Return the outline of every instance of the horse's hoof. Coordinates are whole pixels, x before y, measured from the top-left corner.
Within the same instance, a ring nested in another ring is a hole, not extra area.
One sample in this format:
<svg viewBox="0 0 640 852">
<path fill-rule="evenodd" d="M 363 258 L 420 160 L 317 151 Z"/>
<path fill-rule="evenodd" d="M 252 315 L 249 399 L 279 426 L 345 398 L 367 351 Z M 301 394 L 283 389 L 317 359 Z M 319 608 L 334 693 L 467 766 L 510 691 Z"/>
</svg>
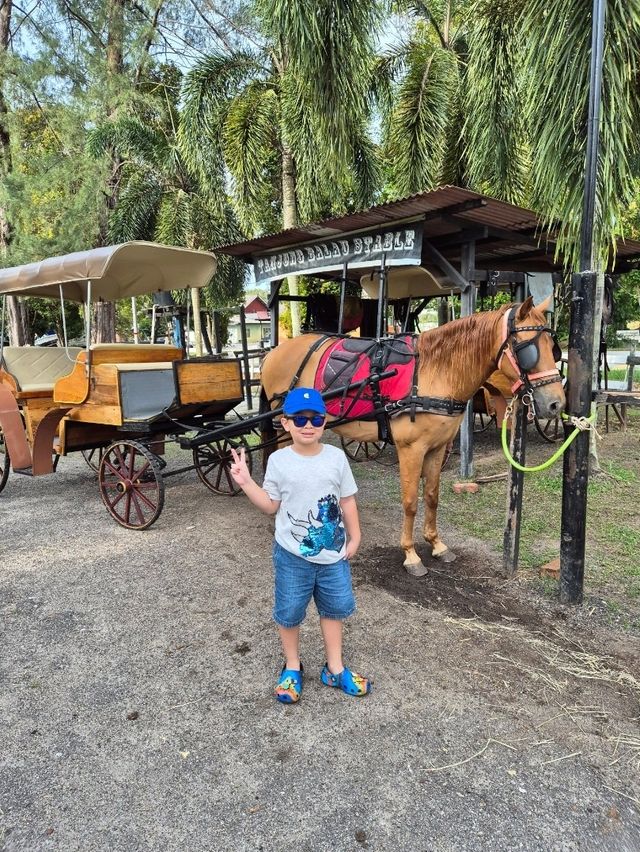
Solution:
<svg viewBox="0 0 640 852">
<path fill-rule="evenodd" d="M 404 564 L 404 567 L 408 574 L 415 577 L 423 577 L 428 573 L 428 569 L 424 566 L 422 562 L 411 564 Z"/>
<path fill-rule="evenodd" d="M 447 549 L 442 552 L 443 553 L 437 554 L 431 554 L 441 562 L 448 563 L 452 562 L 456 560 L 456 555 L 451 550 Z"/>
</svg>

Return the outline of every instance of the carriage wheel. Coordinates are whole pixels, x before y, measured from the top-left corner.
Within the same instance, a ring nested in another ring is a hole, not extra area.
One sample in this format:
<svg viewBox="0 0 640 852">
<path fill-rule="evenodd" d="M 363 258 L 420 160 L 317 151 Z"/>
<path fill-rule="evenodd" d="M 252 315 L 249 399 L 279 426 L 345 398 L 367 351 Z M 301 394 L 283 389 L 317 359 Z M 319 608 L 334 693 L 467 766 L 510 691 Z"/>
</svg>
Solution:
<svg viewBox="0 0 640 852">
<path fill-rule="evenodd" d="M 496 423 L 496 419 L 495 415 L 490 415 L 483 412 L 474 412 L 474 418 L 473 433 L 479 433 L 484 432 L 490 426 Z"/>
<path fill-rule="evenodd" d="M 230 450 L 244 448 L 246 461 L 250 472 L 252 471 L 252 457 L 248 443 L 244 438 L 232 438 L 212 441 L 195 448 L 193 452 L 193 461 L 198 476 L 205 486 L 215 493 L 223 495 L 236 495 L 242 490 L 231 477 L 230 467 L 233 462 Z"/>
<path fill-rule="evenodd" d="M 98 468 L 98 479 L 101 496 L 109 513 L 121 525 L 130 529 L 143 530 L 151 526 L 158 519 L 164 504 L 165 488 L 157 458 L 146 446 L 134 441 L 119 441 L 106 448 Z"/>
<path fill-rule="evenodd" d="M 4 440 L 4 436 L 2 431 L 0 428 L 0 492 L 4 489 L 10 472 L 10 462 L 9 453 Z"/>
<path fill-rule="evenodd" d="M 560 418 L 553 418 L 545 420 L 542 420 L 535 416 L 534 421 L 536 429 L 541 437 L 546 441 L 550 443 L 554 443 L 564 437 Z"/>
<path fill-rule="evenodd" d="M 105 451 L 105 448 L 101 446 L 90 449 L 81 450 L 81 454 L 84 460 L 91 470 L 97 473 Z"/>
<path fill-rule="evenodd" d="M 387 445 L 385 441 L 368 442 L 355 439 L 349 439 L 341 438 L 341 444 L 344 451 L 349 458 L 356 462 L 373 460 L 377 459 L 383 452 Z"/>
</svg>

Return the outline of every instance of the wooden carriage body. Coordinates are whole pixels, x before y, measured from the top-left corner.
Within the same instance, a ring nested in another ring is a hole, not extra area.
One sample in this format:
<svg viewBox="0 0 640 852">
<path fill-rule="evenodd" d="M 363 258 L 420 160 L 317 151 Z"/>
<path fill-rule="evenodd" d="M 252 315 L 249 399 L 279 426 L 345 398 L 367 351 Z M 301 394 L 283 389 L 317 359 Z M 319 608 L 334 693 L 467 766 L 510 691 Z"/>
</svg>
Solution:
<svg viewBox="0 0 640 852">
<path fill-rule="evenodd" d="M 73 347 L 0 346 L 0 431 L 14 470 L 37 475 L 53 472 L 57 458 L 74 451 L 104 447 L 124 434 L 133 439 L 158 435 L 158 446 L 166 433 L 221 419 L 244 398 L 239 361 L 216 356 L 188 359 L 180 347 L 158 344 L 97 343 L 84 348 Z M 0 293 L 56 297 L 63 299 L 119 298 L 154 291 L 205 285 L 215 270 L 215 258 L 207 253 L 143 243 L 131 243 L 52 259 L 36 264 L 0 271 Z"/>
</svg>

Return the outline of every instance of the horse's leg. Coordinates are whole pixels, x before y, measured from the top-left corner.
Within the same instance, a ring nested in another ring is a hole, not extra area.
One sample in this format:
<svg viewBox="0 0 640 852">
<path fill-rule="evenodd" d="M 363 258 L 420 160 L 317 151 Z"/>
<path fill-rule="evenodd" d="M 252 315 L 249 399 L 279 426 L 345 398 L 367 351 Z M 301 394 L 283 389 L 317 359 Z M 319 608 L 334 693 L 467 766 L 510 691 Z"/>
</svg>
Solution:
<svg viewBox="0 0 640 852">
<path fill-rule="evenodd" d="M 401 545 L 405 553 L 404 567 L 409 574 L 418 577 L 423 576 L 428 572 L 414 548 L 414 526 L 417 509 L 419 484 L 425 450 L 425 445 L 421 440 L 413 443 L 398 445 L 397 448 L 400 472 L 400 479 L 404 517 L 401 539 Z"/>
<path fill-rule="evenodd" d="M 424 492 L 425 514 L 423 535 L 426 541 L 432 548 L 432 556 L 437 558 L 444 562 L 450 562 L 455 560 L 456 556 L 439 537 L 436 523 L 441 469 L 447 447 L 446 444 L 428 452 L 423 461 L 422 475 L 424 482 Z"/>
</svg>

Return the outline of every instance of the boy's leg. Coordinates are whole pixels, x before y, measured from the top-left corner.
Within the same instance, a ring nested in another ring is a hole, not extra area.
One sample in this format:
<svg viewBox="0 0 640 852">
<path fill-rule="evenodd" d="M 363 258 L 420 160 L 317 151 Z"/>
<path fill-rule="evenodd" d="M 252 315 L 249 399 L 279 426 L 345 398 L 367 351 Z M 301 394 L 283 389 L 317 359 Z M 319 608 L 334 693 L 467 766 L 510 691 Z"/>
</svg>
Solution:
<svg viewBox="0 0 640 852">
<path fill-rule="evenodd" d="M 285 669 L 300 670 L 300 662 L 299 645 L 300 629 L 299 625 L 294 627 L 284 627 L 278 624 L 278 629 L 285 659 Z"/>
<path fill-rule="evenodd" d="M 320 623 L 326 654 L 327 665 L 332 674 L 338 674 L 343 670 L 342 651 L 343 625 L 342 621 L 320 616 Z"/>
</svg>

